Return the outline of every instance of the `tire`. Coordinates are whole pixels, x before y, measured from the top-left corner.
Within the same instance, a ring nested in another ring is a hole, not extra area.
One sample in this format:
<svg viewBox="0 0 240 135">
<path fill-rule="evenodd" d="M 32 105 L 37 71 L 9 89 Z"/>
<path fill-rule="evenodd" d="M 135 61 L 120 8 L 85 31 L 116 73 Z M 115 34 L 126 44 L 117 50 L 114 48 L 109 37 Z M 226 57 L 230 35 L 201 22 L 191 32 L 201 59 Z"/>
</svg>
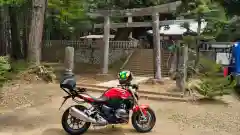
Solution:
<svg viewBox="0 0 240 135">
<path fill-rule="evenodd" d="M 69 111 L 70 107 L 63 113 L 62 118 L 62 126 L 63 128 L 68 134 L 73 135 L 79 135 L 85 133 L 88 129 L 90 127 L 91 123 L 89 122 L 84 123 L 84 125 L 82 125 L 82 127 L 78 129 L 74 129 L 70 127 L 67 121 L 68 121 Z M 88 108 L 85 107 L 80 105 L 77 105 L 73 106 L 82 111 L 83 111 Z"/>
<path fill-rule="evenodd" d="M 133 127 L 135 128 L 137 132 L 143 133 L 150 132 L 155 125 L 156 121 L 156 117 L 154 112 L 151 108 L 147 108 L 146 111 L 151 117 L 151 120 L 148 128 L 143 128 L 138 125 L 138 118 L 142 115 L 140 111 L 134 112 L 132 115 L 131 119 Z"/>
</svg>

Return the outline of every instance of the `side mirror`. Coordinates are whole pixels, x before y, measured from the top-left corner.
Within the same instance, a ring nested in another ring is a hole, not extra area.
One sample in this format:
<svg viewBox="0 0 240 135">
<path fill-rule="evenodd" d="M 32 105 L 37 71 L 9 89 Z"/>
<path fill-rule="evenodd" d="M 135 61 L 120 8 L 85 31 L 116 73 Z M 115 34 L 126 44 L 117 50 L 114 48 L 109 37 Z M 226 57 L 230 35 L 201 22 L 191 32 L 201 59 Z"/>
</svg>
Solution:
<svg viewBox="0 0 240 135">
<path fill-rule="evenodd" d="M 139 88 L 139 86 L 135 84 L 134 85 L 133 83 L 132 88 L 138 90 Z"/>
</svg>

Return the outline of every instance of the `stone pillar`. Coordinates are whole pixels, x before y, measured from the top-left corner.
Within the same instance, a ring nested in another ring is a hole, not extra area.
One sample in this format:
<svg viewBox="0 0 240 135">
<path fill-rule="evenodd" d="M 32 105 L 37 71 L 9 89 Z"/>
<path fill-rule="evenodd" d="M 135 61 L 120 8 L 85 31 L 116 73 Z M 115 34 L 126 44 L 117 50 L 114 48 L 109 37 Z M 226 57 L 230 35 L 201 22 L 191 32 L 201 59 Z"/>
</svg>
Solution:
<svg viewBox="0 0 240 135">
<path fill-rule="evenodd" d="M 153 50 L 154 54 L 154 70 L 155 68 L 154 73 L 155 71 L 154 79 L 159 80 L 163 79 L 162 78 L 161 71 L 161 50 L 160 37 L 159 28 L 160 30 L 159 19 L 159 13 L 155 12 L 152 15 L 152 22 L 153 36 L 154 52 Z"/>
<path fill-rule="evenodd" d="M 102 68 L 102 74 L 107 74 L 108 72 L 108 65 L 109 49 L 109 45 L 110 29 L 110 18 L 109 16 L 105 16 L 104 19 L 104 35 L 103 42 L 104 40 L 103 53 Z"/>
<path fill-rule="evenodd" d="M 72 47 L 66 47 L 65 50 L 65 63 L 64 61 L 65 65 L 65 70 L 69 72 L 72 72 L 74 68 L 74 48 Z"/>
<path fill-rule="evenodd" d="M 132 23 L 133 21 L 133 20 L 132 16 L 128 16 L 128 23 Z M 132 38 L 132 30 L 129 35 L 129 38 Z"/>
</svg>

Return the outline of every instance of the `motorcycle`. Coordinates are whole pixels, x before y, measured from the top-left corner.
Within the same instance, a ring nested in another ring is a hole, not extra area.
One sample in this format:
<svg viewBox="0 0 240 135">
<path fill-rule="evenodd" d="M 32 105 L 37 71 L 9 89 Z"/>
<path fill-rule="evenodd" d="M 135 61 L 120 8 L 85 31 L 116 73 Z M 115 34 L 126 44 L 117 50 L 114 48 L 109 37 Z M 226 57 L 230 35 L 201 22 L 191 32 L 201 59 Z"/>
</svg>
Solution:
<svg viewBox="0 0 240 135">
<path fill-rule="evenodd" d="M 65 110 L 62 116 L 62 126 L 66 132 L 72 135 L 77 135 L 85 133 L 92 123 L 94 127 L 95 126 L 105 126 L 109 124 L 125 124 L 129 122 L 130 116 L 130 111 L 132 111 L 131 121 L 133 126 L 137 132 L 145 133 L 150 132 L 155 125 L 156 117 L 154 111 L 147 105 L 139 105 L 138 102 L 139 97 L 138 94 L 138 85 L 119 85 L 118 87 L 114 87 L 107 90 L 98 98 L 92 96 L 88 94 L 85 88 L 80 88 L 76 87 L 76 81 L 73 74 L 66 77 L 61 81 L 60 86 L 68 95 L 63 97 L 64 99 L 59 109 L 61 108 L 68 99 L 72 98 L 77 104 L 72 106 Z M 83 103 L 88 103 L 91 107 L 86 107 L 81 105 Z"/>
</svg>

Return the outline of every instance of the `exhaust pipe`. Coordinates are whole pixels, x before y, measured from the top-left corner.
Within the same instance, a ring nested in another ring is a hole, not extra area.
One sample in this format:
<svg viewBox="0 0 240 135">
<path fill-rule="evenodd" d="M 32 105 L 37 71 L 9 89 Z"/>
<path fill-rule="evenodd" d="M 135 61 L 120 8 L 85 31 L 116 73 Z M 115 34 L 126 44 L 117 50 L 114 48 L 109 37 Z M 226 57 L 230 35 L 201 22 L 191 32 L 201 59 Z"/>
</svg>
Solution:
<svg viewBox="0 0 240 135">
<path fill-rule="evenodd" d="M 69 110 L 69 112 L 72 116 L 77 118 L 81 120 L 87 122 L 96 123 L 98 122 L 94 119 L 86 115 L 85 113 L 74 107 L 71 107 Z"/>
</svg>

